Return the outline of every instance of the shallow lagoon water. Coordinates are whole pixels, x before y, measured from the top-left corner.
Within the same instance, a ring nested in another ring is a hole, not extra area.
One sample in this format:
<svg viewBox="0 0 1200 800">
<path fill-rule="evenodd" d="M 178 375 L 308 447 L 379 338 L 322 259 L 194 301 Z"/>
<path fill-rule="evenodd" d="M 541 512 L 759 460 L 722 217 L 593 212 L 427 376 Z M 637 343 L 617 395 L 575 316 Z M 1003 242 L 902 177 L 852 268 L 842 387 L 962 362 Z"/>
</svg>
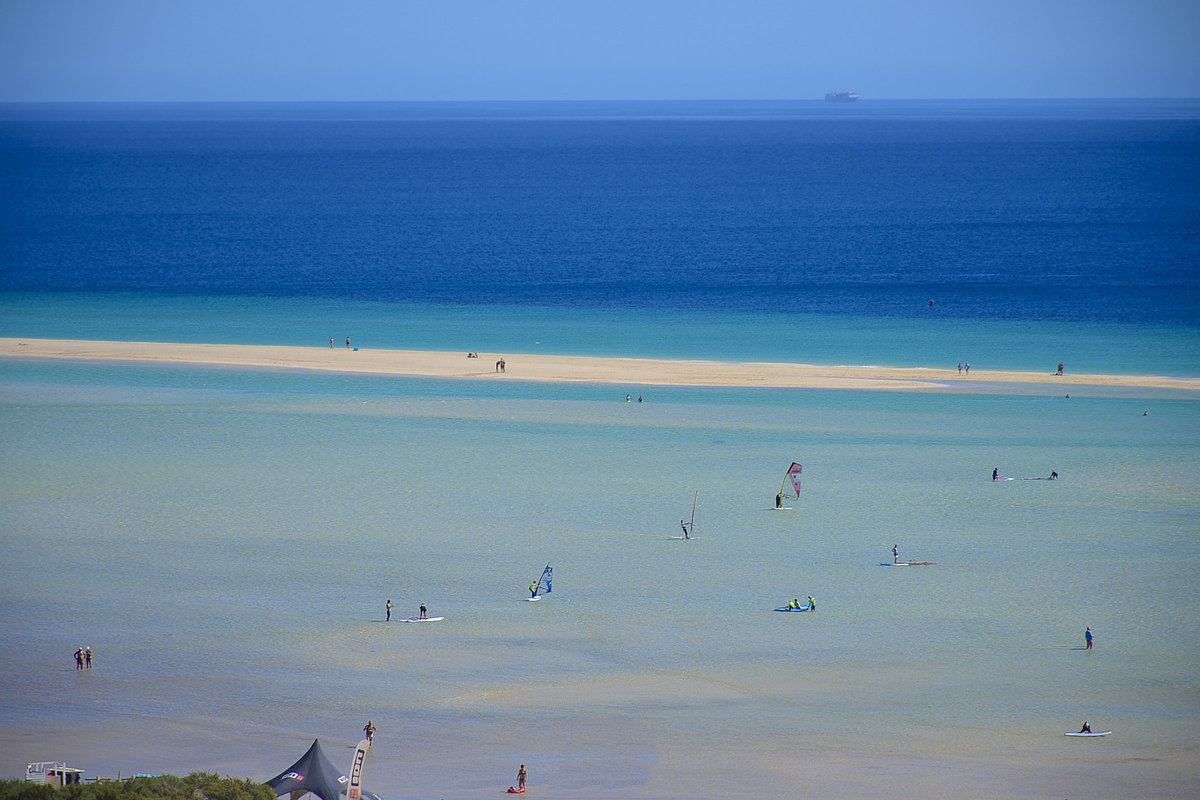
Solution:
<svg viewBox="0 0 1200 800">
<path fill-rule="evenodd" d="M 1123 758 L 1193 758 L 1199 720 L 1193 615 L 1178 613 L 1196 598 L 1200 405 L 1172 394 L 1052 396 L 817 391 L 650 389 L 626 404 L 624 387 L 488 383 L 24 362 L 2 365 L 6 576 L 1 624 L 7 770 L 15 775 L 26 760 L 65 756 L 98 773 L 208 768 L 265 778 L 318 736 L 338 753 L 369 717 L 379 728 L 369 783 L 388 797 L 485 796 L 505 782 L 512 763 L 529 762 L 539 783 L 569 797 L 656 796 L 666 785 L 712 797 L 748 783 L 779 798 L 817 762 L 850 769 L 828 797 L 854 793 L 871 772 L 847 768 L 847 759 L 888 753 L 994 765 L 996 744 L 1045 759 L 1083 719 L 1117 731 Z M 803 497 L 787 512 L 770 508 L 791 459 L 805 464 Z M 1097 751 L 1064 751 L 1066 762 L 1120 787 L 1124 766 L 1091 762 Z M 447 621 L 422 627 L 382 622 L 387 597 L 405 617 L 423 602 Z M 548 561 L 555 566 L 555 591 L 538 604 L 524 603 L 525 587 Z M 700 490 L 695 541 L 669 541 Z M 81 643 L 97 651 L 97 668 L 76 676 L 69 655 Z M 763 769 L 771 748 L 804 749 L 809 758 Z M 774 614 L 773 607 L 813 594 L 816 614 Z M 930 567 L 884 568 L 893 544 Z M 1060 474 L 1059 481 L 990 481 L 992 467 L 1020 478 Z M 1031 768 L 1033 793 L 1055 786 L 1054 777 Z M 1085 624 L 1097 633 L 1095 651 L 1080 652 Z M 120 749 L 106 741 L 105 729 L 129 738 Z"/>
</svg>

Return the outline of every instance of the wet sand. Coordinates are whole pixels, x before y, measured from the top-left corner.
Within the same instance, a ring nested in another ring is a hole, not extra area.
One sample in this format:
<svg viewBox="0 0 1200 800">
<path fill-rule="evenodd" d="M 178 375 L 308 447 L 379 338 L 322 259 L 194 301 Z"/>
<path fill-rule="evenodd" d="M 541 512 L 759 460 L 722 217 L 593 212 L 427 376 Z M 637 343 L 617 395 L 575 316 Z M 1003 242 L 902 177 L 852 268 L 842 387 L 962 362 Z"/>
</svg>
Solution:
<svg viewBox="0 0 1200 800">
<path fill-rule="evenodd" d="M 0 357 L 69 359 L 346 373 L 485 380 L 517 380 L 658 386 L 795 388 L 911 391 L 980 390 L 997 383 L 1039 387 L 1119 387 L 1200 391 L 1200 378 L 1179 378 L 1163 376 L 1041 373 L 976 369 L 969 372 L 922 367 L 828 366 L 793 363 L 712 361 L 481 353 L 478 358 L 467 358 L 465 353 L 399 350 L 357 350 L 344 347 L 312 347 L 0 338 Z M 504 372 L 497 366 L 503 359 Z"/>
</svg>

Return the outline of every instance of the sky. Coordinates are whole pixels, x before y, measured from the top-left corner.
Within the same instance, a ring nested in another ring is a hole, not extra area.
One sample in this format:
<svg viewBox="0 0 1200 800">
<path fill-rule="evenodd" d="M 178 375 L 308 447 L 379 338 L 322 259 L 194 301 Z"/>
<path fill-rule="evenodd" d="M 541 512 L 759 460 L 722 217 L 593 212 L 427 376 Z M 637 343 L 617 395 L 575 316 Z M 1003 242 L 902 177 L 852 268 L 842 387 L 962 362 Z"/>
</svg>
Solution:
<svg viewBox="0 0 1200 800">
<path fill-rule="evenodd" d="M 746 100 L 821 99 L 826 91 L 852 89 L 865 99 L 1200 97 L 1200 0 L 585 0 L 0 0 L 0 102 L 119 101 Z"/>
</svg>

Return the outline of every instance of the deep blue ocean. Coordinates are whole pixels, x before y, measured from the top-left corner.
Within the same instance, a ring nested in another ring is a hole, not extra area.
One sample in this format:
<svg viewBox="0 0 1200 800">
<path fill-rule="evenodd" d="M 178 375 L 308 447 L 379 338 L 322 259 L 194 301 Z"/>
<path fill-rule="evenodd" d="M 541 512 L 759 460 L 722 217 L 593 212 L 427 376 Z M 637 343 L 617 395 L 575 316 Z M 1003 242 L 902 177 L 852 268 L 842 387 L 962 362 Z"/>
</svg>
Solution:
<svg viewBox="0 0 1200 800">
<path fill-rule="evenodd" d="M 158 308 L 184 339 L 237 339 L 224 317 L 204 318 L 196 299 L 241 311 L 246 302 L 285 321 L 269 327 L 285 340 L 364 334 L 372 345 L 527 351 L 546 344 L 539 333 L 505 338 L 506 329 L 579 328 L 556 343 L 558 351 L 858 362 L 971 360 L 933 341 L 980 334 L 985 342 L 1025 337 L 1021 351 L 1105 333 L 1113 343 L 1138 340 L 1109 367 L 1194 370 L 1200 306 L 1200 101 L 869 102 L 849 106 L 818 103 L 552 103 L 7 105 L 0 114 L 0 334 L 114 338 L 129 335 L 130 308 Z M 379 316 L 404 307 L 423 333 L 378 329 L 312 330 L 324 315 L 344 319 L 354 305 Z M 1080 347 L 1038 357 L 1103 368 L 1105 359 Z M 808 331 L 833 329 L 852 352 L 816 345 Z M 143 336 L 163 338 L 148 314 Z"/>
</svg>

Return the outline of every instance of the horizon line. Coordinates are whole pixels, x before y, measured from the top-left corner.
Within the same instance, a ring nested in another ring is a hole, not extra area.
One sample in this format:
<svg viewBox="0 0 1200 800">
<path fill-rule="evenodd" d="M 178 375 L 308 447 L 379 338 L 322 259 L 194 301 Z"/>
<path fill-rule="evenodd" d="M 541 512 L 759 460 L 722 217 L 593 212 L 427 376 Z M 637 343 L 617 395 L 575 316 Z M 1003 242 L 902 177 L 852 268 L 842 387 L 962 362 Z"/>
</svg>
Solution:
<svg viewBox="0 0 1200 800">
<path fill-rule="evenodd" d="M 488 98 L 464 99 L 204 99 L 6 99 L 0 98 L 0 105 L 42 105 L 157 104 L 365 104 L 418 104 L 549 103 L 577 104 L 588 103 L 769 103 L 824 102 L 824 95 L 796 97 L 723 98 L 719 97 L 699 98 Z M 1108 101 L 1200 101 L 1200 96 L 1173 95 L 1121 96 L 1037 96 L 911 97 L 860 97 L 857 102 L 1045 102 L 1083 101 L 1087 102 Z"/>
</svg>

